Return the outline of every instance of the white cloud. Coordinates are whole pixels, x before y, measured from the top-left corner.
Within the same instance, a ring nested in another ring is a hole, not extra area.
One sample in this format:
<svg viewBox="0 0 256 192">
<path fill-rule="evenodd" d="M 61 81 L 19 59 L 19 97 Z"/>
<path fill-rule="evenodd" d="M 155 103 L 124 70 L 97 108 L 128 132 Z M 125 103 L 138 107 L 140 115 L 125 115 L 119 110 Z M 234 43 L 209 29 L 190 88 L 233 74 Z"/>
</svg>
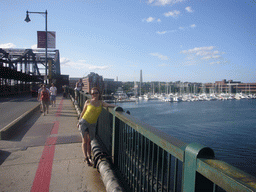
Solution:
<svg viewBox="0 0 256 192">
<path fill-rule="evenodd" d="M 213 62 L 209 63 L 212 65 L 215 64 L 220 64 L 222 62 L 219 61 L 215 61 L 217 62 Z"/>
<path fill-rule="evenodd" d="M 209 51 L 215 48 L 213 47 L 215 46 L 211 46 L 207 47 L 196 47 L 192 49 L 186 50 L 181 51 L 181 53 L 185 54 L 190 53 L 196 53 L 200 51 Z"/>
<path fill-rule="evenodd" d="M 144 21 L 145 21 L 149 23 L 152 22 L 156 21 L 157 22 L 161 22 L 161 19 L 157 19 L 152 17 L 148 17 L 148 18 L 141 20 Z"/>
<path fill-rule="evenodd" d="M 193 24 L 191 25 L 188 27 L 189 26 L 185 27 L 180 27 L 176 30 L 162 31 L 157 31 L 156 33 L 160 35 L 162 35 L 168 33 L 173 33 L 178 31 L 178 30 L 182 31 L 187 30 L 190 28 L 195 28 L 196 26 L 197 25 Z"/>
<path fill-rule="evenodd" d="M 17 48 L 17 46 L 15 44 L 11 43 L 7 43 L 5 44 L 0 44 L 0 48 Z M 31 49 L 37 49 L 37 44 L 35 44 L 31 46 Z M 24 47 L 24 49 L 27 49 L 27 47 Z"/>
<path fill-rule="evenodd" d="M 192 28 L 195 28 L 196 26 L 197 25 L 193 24 L 189 26 Z"/>
<path fill-rule="evenodd" d="M 111 68 L 108 66 L 101 66 L 91 65 L 87 64 L 86 67 L 91 70 L 105 70 Z"/>
<path fill-rule="evenodd" d="M 112 66 L 108 66 L 104 65 L 106 66 L 97 65 L 87 64 L 85 60 L 80 60 L 76 62 L 74 62 L 67 58 L 60 58 L 60 64 L 64 67 L 70 67 L 81 70 L 105 70 L 110 68 Z"/>
<path fill-rule="evenodd" d="M 208 64 L 220 64 L 223 60 L 222 56 L 220 56 L 224 54 L 222 51 L 222 53 L 213 46 L 210 46 L 206 47 L 196 47 L 192 49 L 180 51 L 182 52 L 179 53 L 187 55 L 186 56 L 186 60 L 189 65 L 194 65 L 198 63 L 199 62 L 206 61 L 207 63 L 207 61 L 211 62 Z"/>
<path fill-rule="evenodd" d="M 184 0 L 148 0 L 148 4 L 156 6 L 162 6 L 171 5 L 181 2 L 186 1 Z"/>
<path fill-rule="evenodd" d="M 167 33 L 167 31 L 163 31 L 161 32 L 157 31 L 157 35 L 158 34 L 162 35 Z"/>
<path fill-rule="evenodd" d="M 16 48 L 16 45 L 12 43 L 7 43 L 3 44 L 0 44 L 0 48 Z"/>
<path fill-rule="evenodd" d="M 192 8 L 188 6 L 188 7 L 185 8 L 186 11 L 190 13 L 194 12 L 194 10 L 192 10 Z"/>
<path fill-rule="evenodd" d="M 155 56 L 162 60 L 168 60 L 168 57 L 160 54 L 158 53 L 150 53 L 150 55 Z"/>
<path fill-rule="evenodd" d="M 150 23 L 148 22 L 152 22 L 156 19 L 152 17 L 150 17 L 146 19 L 147 22 Z"/>
<path fill-rule="evenodd" d="M 61 59 L 60 57 L 60 64 L 63 65 L 69 64 L 70 60 L 67 58 L 62 57 Z"/>
<path fill-rule="evenodd" d="M 170 16 L 174 18 L 176 18 L 180 15 L 180 11 L 175 10 L 173 11 L 172 11 L 164 13 L 164 14 L 166 17 L 170 17 Z"/>
<path fill-rule="evenodd" d="M 221 57 L 220 55 L 208 55 L 210 56 L 206 56 L 200 59 L 204 60 L 217 59 Z"/>
<path fill-rule="evenodd" d="M 160 35 L 163 35 L 167 33 L 173 33 L 177 31 L 178 30 L 171 30 L 169 31 L 161 31 L 163 32 L 157 31 L 156 33 Z"/>
<path fill-rule="evenodd" d="M 35 44 L 30 47 L 33 49 L 37 49 L 37 44 Z"/>
<path fill-rule="evenodd" d="M 189 28 L 193 28 L 192 29 L 196 27 L 196 25 L 194 24 L 189 25 L 191 26 L 179 27 L 179 30 L 188 30 Z"/>
</svg>

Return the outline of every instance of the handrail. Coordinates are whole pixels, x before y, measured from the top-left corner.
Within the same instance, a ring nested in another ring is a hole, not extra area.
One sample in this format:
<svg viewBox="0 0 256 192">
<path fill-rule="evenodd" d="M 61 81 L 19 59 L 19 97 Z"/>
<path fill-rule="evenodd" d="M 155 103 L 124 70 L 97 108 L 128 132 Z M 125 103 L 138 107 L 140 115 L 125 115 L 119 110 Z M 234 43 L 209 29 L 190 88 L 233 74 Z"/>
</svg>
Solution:
<svg viewBox="0 0 256 192">
<path fill-rule="evenodd" d="M 197 171 L 201 174 L 205 176 L 207 178 L 211 180 L 217 185 L 221 186 L 224 190 L 229 191 L 235 192 L 248 191 L 256 191 L 256 178 L 238 169 L 223 161 L 222 161 L 215 159 L 198 159 L 197 167 Z"/>
<path fill-rule="evenodd" d="M 136 132 L 134 139 L 142 136 L 153 142 L 157 147 L 157 154 L 160 147 L 165 152 L 182 162 L 182 178 L 180 191 L 202 191 L 229 191 L 236 192 L 247 191 L 249 192 L 256 191 L 256 178 L 224 162 L 214 158 L 214 152 L 210 148 L 202 146 L 199 144 L 187 144 L 151 126 L 124 112 L 118 112 L 113 109 L 107 109 L 113 116 L 114 114 L 113 121 L 115 117 L 120 122 L 116 124 L 116 129 L 123 129 L 121 124 L 123 124 Z M 119 153 L 118 155 L 121 160 L 115 160 L 115 164 L 119 169 L 123 169 L 123 167 L 127 167 L 128 170 L 124 171 L 120 170 L 122 174 L 128 181 L 132 190 L 145 191 L 143 184 L 139 184 L 139 187 L 134 184 L 132 180 L 135 176 L 138 183 L 140 175 L 136 176 L 136 172 L 129 176 L 130 169 L 135 168 L 140 170 L 140 166 L 143 166 L 143 162 L 139 162 L 141 158 L 133 157 L 129 160 L 123 160 Z M 153 191 L 157 189 L 161 191 L 168 191 L 168 186 L 166 186 L 167 181 L 159 179 L 159 172 L 164 171 L 159 167 L 158 174 L 154 177 L 158 177 L 158 181 L 161 188 L 157 187 L 153 184 L 150 189 Z M 187 160 L 185 155 L 190 158 L 189 154 L 187 154 L 189 150 L 193 153 L 195 152 L 195 164 L 194 166 L 191 159 Z M 122 146 L 127 138 L 124 137 L 119 139 L 119 145 L 114 147 L 125 149 Z M 164 167 L 163 163 L 159 161 L 162 155 L 156 155 L 157 162 L 155 165 Z M 202 183 L 208 180 L 208 186 L 200 185 L 199 179 Z M 186 167 L 187 163 L 190 170 L 194 168 L 195 172 L 191 171 L 187 172 Z M 188 183 L 194 182 L 194 188 L 189 184 L 187 189 L 185 184 Z M 134 154 L 136 154 L 136 149 L 130 144 L 133 149 Z M 126 165 L 122 165 L 122 161 L 127 161 Z M 136 145 L 143 143 L 143 142 L 138 141 Z M 136 136 L 136 134 L 140 134 L 141 136 Z M 150 179 L 144 179 L 150 182 Z M 132 166 L 129 168 L 128 163 Z M 155 169 L 150 171 L 156 171 Z M 166 174 L 165 172 L 160 174 Z M 189 182 L 186 177 L 190 180 Z"/>
<path fill-rule="evenodd" d="M 184 157 L 184 152 L 185 148 L 188 144 L 184 142 L 155 128 L 156 127 L 151 126 L 128 114 L 124 112 L 118 112 L 117 114 L 116 112 L 116 117 L 120 119 L 120 120 L 124 122 L 135 130 L 139 133 L 144 135 L 146 137 L 151 140 L 155 140 L 155 144 L 156 144 L 164 149 L 171 154 L 175 156 L 181 161 L 183 161 Z M 113 114 L 113 110 L 112 108 L 112 112 Z"/>
</svg>

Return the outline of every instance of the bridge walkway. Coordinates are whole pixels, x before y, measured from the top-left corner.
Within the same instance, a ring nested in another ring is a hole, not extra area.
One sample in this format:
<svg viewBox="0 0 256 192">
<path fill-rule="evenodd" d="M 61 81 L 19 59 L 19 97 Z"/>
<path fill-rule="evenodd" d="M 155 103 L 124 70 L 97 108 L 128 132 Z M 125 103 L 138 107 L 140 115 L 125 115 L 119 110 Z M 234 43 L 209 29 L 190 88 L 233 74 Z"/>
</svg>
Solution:
<svg viewBox="0 0 256 192">
<path fill-rule="evenodd" d="M 18 131 L 8 140 L 0 140 L 0 185 L 1 191 L 84 191 L 88 192 L 105 191 L 105 187 L 100 177 L 100 173 L 93 167 L 88 167 L 84 160 L 81 148 L 81 140 L 80 135 L 76 126 L 77 122 L 77 114 L 71 100 L 58 96 L 56 107 L 49 107 L 49 113 L 44 116 L 39 110 L 34 113 L 27 122 L 20 126 Z M 18 102 L 17 108 L 21 107 L 26 102 Z M 10 104 L 6 100 L 5 107 Z"/>
</svg>

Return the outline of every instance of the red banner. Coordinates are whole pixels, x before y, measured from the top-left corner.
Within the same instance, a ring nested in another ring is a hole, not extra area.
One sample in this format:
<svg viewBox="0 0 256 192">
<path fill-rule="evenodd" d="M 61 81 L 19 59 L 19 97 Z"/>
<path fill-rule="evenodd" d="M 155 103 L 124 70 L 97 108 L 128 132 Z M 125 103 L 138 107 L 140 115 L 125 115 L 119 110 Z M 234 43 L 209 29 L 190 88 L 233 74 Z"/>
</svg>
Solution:
<svg viewBox="0 0 256 192">
<path fill-rule="evenodd" d="M 45 36 L 46 32 L 44 31 L 37 31 L 37 48 L 45 48 L 46 46 L 46 34 Z M 47 34 L 48 35 L 47 38 L 47 48 L 53 48 L 57 47 L 55 45 L 56 40 L 55 36 L 56 38 L 56 33 L 52 31 L 48 31 Z"/>
</svg>

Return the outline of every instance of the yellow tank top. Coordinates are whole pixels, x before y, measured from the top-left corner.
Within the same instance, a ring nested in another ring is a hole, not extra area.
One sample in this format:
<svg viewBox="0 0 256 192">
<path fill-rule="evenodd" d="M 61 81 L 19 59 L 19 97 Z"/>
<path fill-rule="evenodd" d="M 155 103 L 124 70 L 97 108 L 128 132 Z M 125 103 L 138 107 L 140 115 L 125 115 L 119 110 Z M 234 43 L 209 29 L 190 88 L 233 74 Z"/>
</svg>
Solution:
<svg viewBox="0 0 256 192">
<path fill-rule="evenodd" d="M 82 118 L 88 122 L 88 123 L 92 124 L 96 123 L 99 116 L 102 110 L 102 103 L 100 106 L 96 107 L 95 106 L 90 103 L 92 102 L 90 102 Z"/>
</svg>

